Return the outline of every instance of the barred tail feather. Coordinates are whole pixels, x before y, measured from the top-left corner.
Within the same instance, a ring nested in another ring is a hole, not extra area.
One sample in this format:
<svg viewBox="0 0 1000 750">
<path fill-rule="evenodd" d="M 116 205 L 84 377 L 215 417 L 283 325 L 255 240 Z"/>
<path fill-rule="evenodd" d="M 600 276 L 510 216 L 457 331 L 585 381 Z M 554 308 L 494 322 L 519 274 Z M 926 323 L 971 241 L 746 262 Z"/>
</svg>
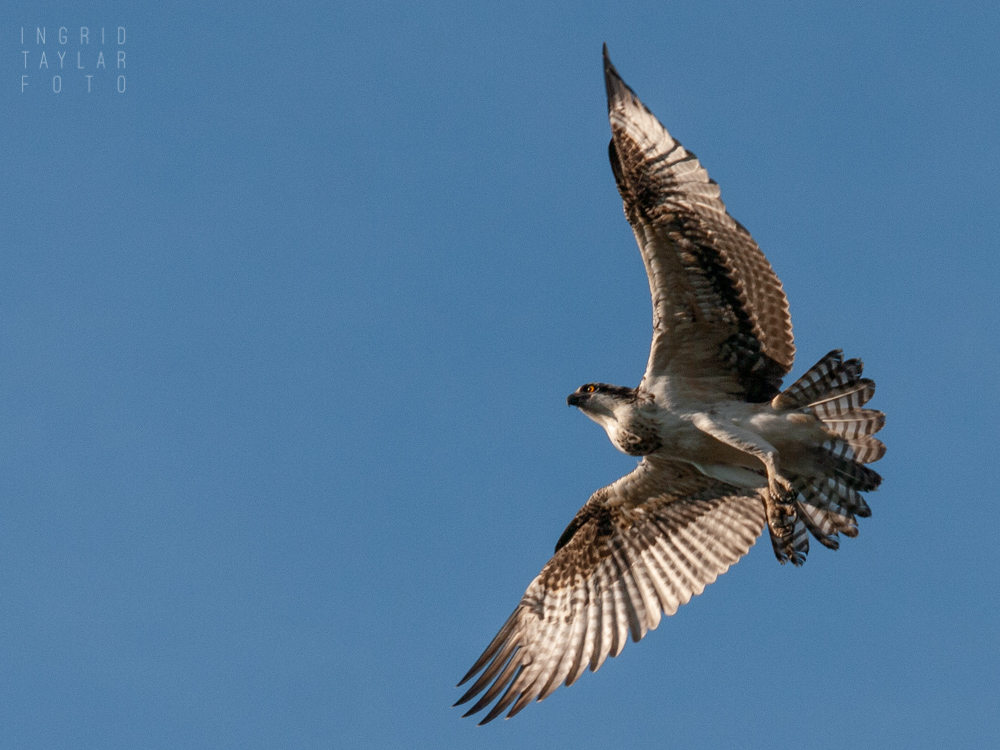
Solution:
<svg viewBox="0 0 1000 750">
<path fill-rule="evenodd" d="M 812 535 L 825 546 L 832 549 L 839 549 L 838 534 L 842 533 L 847 537 L 856 537 L 858 533 L 857 521 L 853 515 L 843 515 L 831 509 L 823 509 L 799 500 L 797 507 L 801 518 Z"/>
<path fill-rule="evenodd" d="M 803 411 L 817 416 L 832 439 L 823 445 L 823 449 L 835 456 L 863 464 L 875 461 L 884 455 L 884 445 L 872 436 L 884 426 L 886 416 L 880 411 L 862 408 L 875 394 L 875 382 L 862 377 L 863 363 L 859 358 L 843 361 L 841 349 L 830 352 L 787 389 L 772 400 L 773 408 L 783 411 Z"/>
<path fill-rule="evenodd" d="M 792 409 L 806 406 L 831 390 L 856 380 L 861 374 L 863 364 L 858 358 L 843 362 L 841 349 L 836 349 L 826 355 L 793 384 L 773 399 L 772 406 L 776 409 Z"/>
<path fill-rule="evenodd" d="M 876 489 L 881 484 L 881 476 L 876 472 L 851 458 L 841 456 L 830 450 L 825 450 L 821 448 L 818 452 L 817 465 L 825 470 L 828 475 L 832 475 L 842 480 L 849 486 L 859 491 L 870 491 Z"/>
<path fill-rule="evenodd" d="M 828 416 L 823 419 L 825 429 L 832 434 L 850 440 L 876 433 L 884 426 L 885 416 L 882 412 L 869 409 L 860 409 L 846 412 L 838 416 Z"/>
<path fill-rule="evenodd" d="M 835 549 L 839 547 L 838 534 L 842 533 L 850 538 L 857 536 L 858 530 L 855 514 L 865 516 L 871 515 L 868 506 L 857 492 L 835 479 L 823 479 L 813 480 L 798 478 L 792 483 L 797 492 L 796 505 L 800 517 L 816 539 L 829 548 Z"/>
<path fill-rule="evenodd" d="M 858 438 L 845 440 L 841 439 L 831 440 L 824 443 L 823 448 L 838 457 L 854 461 L 863 464 L 871 463 L 880 459 L 884 454 L 886 449 L 884 443 L 869 435 Z"/>
<path fill-rule="evenodd" d="M 875 393 L 875 382 L 862 377 L 863 365 L 860 359 L 843 360 L 841 349 L 829 353 L 786 390 L 774 398 L 771 405 L 777 409 L 811 414 L 819 419 L 829 439 L 816 448 L 816 476 L 788 476 L 793 486 L 798 522 L 822 544 L 833 549 L 839 548 L 838 534 L 853 537 L 859 532 L 855 516 L 870 517 L 870 509 L 860 493 L 878 488 L 882 476 L 864 465 L 881 459 L 886 449 L 884 444 L 873 436 L 885 425 L 885 416 L 882 412 L 863 408 Z M 792 559 L 788 553 L 788 540 L 781 549 L 773 537 L 778 560 Z M 808 540 L 803 551 L 808 553 Z"/>
<path fill-rule="evenodd" d="M 860 409 L 875 393 L 875 383 L 868 379 L 860 379 L 848 384 L 834 388 L 815 401 L 811 401 L 808 405 L 815 414 L 821 419 L 842 417 L 845 413 Z"/>
</svg>

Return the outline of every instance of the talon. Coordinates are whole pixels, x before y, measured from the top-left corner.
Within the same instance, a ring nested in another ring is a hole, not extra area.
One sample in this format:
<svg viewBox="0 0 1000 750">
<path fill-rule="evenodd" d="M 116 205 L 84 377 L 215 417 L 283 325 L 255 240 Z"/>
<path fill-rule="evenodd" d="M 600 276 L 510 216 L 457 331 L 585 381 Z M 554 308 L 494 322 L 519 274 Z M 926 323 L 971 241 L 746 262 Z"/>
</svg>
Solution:
<svg viewBox="0 0 1000 750">
<path fill-rule="evenodd" d="M 795 493 L 791 483 L 781 475 L 776 474 L 769 479 L 769 490 L 773 498 L 778 502 L 783 502 L 783 498 L 787 496 L 794 497 Z"/>
<path fill-rule="evenodd" d="M 782 476 L 775 474 L 770 478 L 766 503 L 766 511 L 769 525 L 773 534 L 780 539 L 785 539 L 793 533 L 798 517 L 795 501 L 797 493 L 792 487 L 790 482 Z"/>
</svg>

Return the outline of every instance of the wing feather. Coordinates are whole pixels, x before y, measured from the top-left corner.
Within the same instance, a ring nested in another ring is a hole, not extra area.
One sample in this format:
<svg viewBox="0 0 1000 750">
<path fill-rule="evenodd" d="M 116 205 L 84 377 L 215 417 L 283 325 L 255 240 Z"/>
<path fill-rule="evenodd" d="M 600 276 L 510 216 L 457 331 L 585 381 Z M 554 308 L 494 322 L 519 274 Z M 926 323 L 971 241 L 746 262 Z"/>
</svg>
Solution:
<svg viewBox="0 0 1000 750">
<path fill-rule="evenodd" d="M 725 394 L 751 401 L 766 401 L 778 394 L 782 377 L 790 371 L 795 353 L 787 301 L 780 281 L 748 231 L 728 214 L 717 186 L 695 156 L 678 143 L 622 80 L 604 49 L 604 66 L 612 139 L 608 150 L 616 182 L 646 266 L 653 305 L 653 340 L 644 381 L 648 389 L 659 387 L 669 393 L 672 386 L 709 394 Z"/>
<path fill-rule="evenodd" d="M 613 554 L 609 549 L 608 556 L 606 580 L 608 580 L 612 603 L 611 638 L 609 646 L 609 656 L 616 657 L 620 654 L 627 642 L 628 636 L 628 622 L 629 618 L 625 604 L 625 596 L 621 579 L 621 573 Z"/>
<path fill-rule="evenodd" d="M 658 628 L 661 617 L 661 605 L 653 583 L 651 579 L 651 573 L 643 557 L 642 548 L 650 543 L 640 527 L 633 543 L 627 546 L 630 568 L 643 605 L 644 615 L 643 622 L 644 632 Z"/>
<path fill-rule="evenodd" d="M 605 561 L 598 570 L 595 580 L 598 584 L 600 599 L 600 617 L 598 635 L 598 646 L 595 650 L 589 668 L 592 673 L 603 665 L 611 649 L 614 614 L 610 580 L 608 576 L 607 565 Z"/>
<path fill-rule="evenodd" d="M 645 458 L 631 474 L 595 493 L 573 520 L 554 555 L 524 593 L 522 601 L 460 684 L 481 673 L 456 706 L 481 696 L 466 715 L 479 712 L 495 701 L 482 723 L 491 721 L 509 708 L 508 718 L 534 700 L 543 700 L 561 684 L 571 685 L 588 667 L 595 672 L 609 655 L 617 657 L 630 637 L 637 642 L 662 619 L 702 590 L 748 551 L 764 527 L 764 507 L 760 496 L 714 480 L 681 463 Z"/>
<path fill-rule="evenodd" d="M 565 625 L 564 641 L 551 676 L 541 691 L 540 698 L 546 697 L 568 678 L 570 672 L 574 669 L 577 655 L 580 649 L 580 640 L 581 632 L 586 628 L 586 619 L 583 615 L 583 607 L 580 599 L 585 595 L 586 589 L 581 580 L 574 583 L 572 598 L 575 602 L 572 608 L 571 621 Z"/>
<path fill-rule="evenodd" d="M 673 615 L 677 610 L 680 604 L 679 596 L 672 581 L 672 577 L 669 572 L 669 566 L 662 561 L 662 551 L 660 546 L 664 544 L 664 540 L 656 540 L 644 551 L 644 561 L 653 578 L 663 613 L 668 616 Z"/>
<path fill-rule="evenodd" d="M 624 552 L 623 545 L 619 542 L 612 551 L 612 558 L 617 566 L 620 583 L 619 588 L 621 592 L 626 615 L 627 629 L 622 635 L 620 642 L 619 652 L 615 654 L 617 656 L 627 643 L 627 637 L 630 632 L 633 642 L 638 642 L 646 634 L 645 623 L 645 611 L 639 590 L 633 578 L 631 569 Z"/>
<path fill-rule="evenodd" d="M 600 617 L 600 604 L 595 599 L 594 579 L 584 577 L 583 584 L 587 593 L 587 603 L 580 618 L 583 626 L 574 662 L 565 682 L 567 686 L 572 685 L 582 674 L 586 669 L 594 652 L 596 641 L 597 627 Z"/>
</svg>

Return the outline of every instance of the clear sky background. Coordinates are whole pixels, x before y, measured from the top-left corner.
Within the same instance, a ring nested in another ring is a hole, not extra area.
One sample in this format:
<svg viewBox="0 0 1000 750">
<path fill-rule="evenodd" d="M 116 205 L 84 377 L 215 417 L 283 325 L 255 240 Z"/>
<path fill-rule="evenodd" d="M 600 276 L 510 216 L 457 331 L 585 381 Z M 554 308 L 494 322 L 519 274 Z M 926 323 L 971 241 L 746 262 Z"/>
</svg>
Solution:
<svg viewBox="0 0 1000 750">
<path fill-rule="evenodd" d="M 1000 739 L 997 553 L 998 308 L 997 203 L 1000 192 L 1000 14 L 995 3 L 467 3 L 167 3 L 136 11 L 134 3 L 8 2 L 0 18 L 0 718 L 4 746 L 20 748 L 599 748 L 616 747 L 984 748 Z M 651 317 L 646 278 L 607 163 L 608 128 L 599 52 L 604 41 L 624 78 L 721 185 L 724 201 L 765 250 L 788 291 L 799 352 L 794 377 L 835 346 L 863 359 L 879 390 L 871 405 L 888 413 L 883 487 L 868 498 L 874 515 L 835 553 L 816 545 L 804 568 L 779 567 L 766 541 L 644 641 L 510 721 L 479 728 L 453 708 L 459 680 L 500 626 L 588 495 L 635 465 L 564 398 L 588 380 L 636 385 L 647 360 Z M 117 94 L 116 27 L 126 27 L 126 93 Z M 60 50 L 67 51 L 59 95 L 51 92 Z M 95 68 L 102 25 L 108 69 Z M 47 27 L 47 45 L 34 44 L 34 27 Z"/>
</svg>

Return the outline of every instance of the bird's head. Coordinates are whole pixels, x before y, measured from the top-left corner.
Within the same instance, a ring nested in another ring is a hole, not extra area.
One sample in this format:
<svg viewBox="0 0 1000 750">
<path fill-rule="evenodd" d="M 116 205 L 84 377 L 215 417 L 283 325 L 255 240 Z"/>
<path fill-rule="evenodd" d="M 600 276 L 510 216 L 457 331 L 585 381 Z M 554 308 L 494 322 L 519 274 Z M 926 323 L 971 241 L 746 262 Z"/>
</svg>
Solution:
<svg viewBox="0 0 1000 750">
<path fill-rule="evenodd" d="M 596 422 L 605 426 L 607 422 L 616 420 L 616 411 L 620 406 L 634 402 L 636 397 L 634 389 L 601 383 L 589 383 L 580 387 L 567 397 L 567 405 L 579 407 L 583 413 Z"/>
</svg>

